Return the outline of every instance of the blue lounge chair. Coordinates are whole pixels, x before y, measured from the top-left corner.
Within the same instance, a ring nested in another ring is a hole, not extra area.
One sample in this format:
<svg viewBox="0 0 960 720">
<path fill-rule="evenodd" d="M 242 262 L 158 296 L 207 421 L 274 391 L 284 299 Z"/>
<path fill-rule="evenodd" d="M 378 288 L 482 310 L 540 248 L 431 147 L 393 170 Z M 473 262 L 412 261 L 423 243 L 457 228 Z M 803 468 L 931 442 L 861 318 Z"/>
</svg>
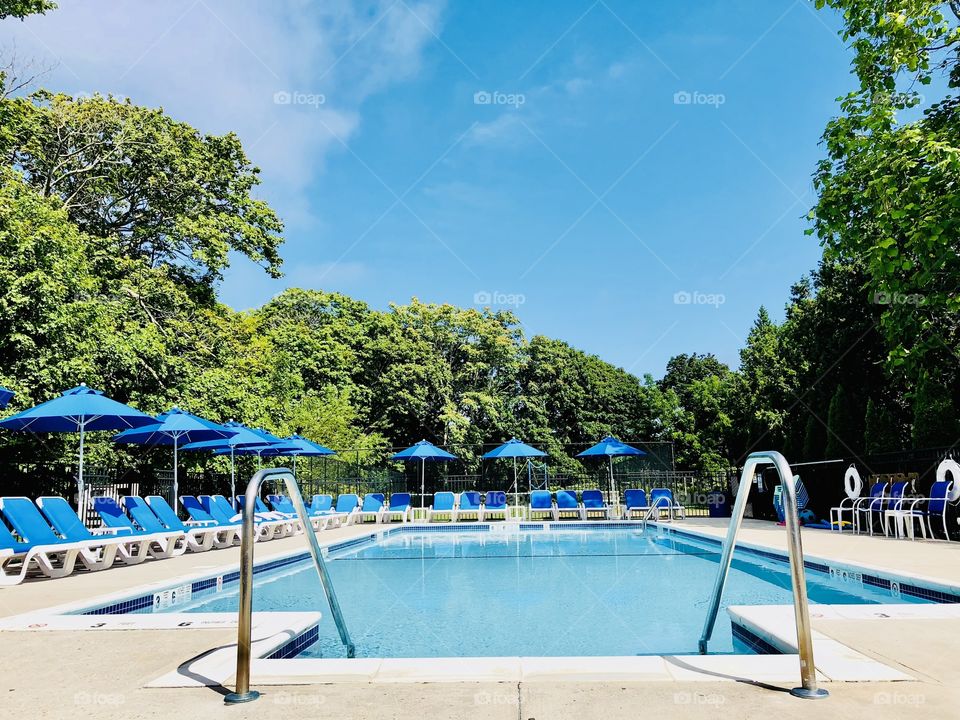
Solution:
<svg viewBox="0 0 960 720">
<path fill-rule="evenodd" d="M 102 542 L 113 539 L 117 545 L 114 560 L 118 557 L 124 563 L 130 565 L 141 563 L 150 556 L 149 551 L 150 543 L 125 531 L 118 532 L 113 528 L 105 527 L 94 530 L 90 530 L 85 526 L 66 499 L 55 496 L 46 496 L 37 498 L 37 505 L 48 522 L 61 537 L 70 542 Z"/>
<path fill-rule="evenodd" d="M 635 513 L 639 513 L 643 518 L 650 509 L 650 505 L 648 502 L 646 493 L 644 489 L 627 489 L 624 493 L 624 510 L 623 519 L 633 519 Z"/>
<path fill-rule="evenodd" d="M 374 523 L 380 523 L 385 507 L 385 495 L 382 493 L 368 493 L 364 495 L 363 501 L 355 522 L 363 523 L 369 519 L 372 519 Z"/>
<path fill-rule="evenodd" d="M 556 499 L 556 516 L 558 520 L 565 514 L 569 515 L 573 514 L 578 520 L 585 520 L 583 509 L 577 497 L 576 491 L 570 490 L 558 490 L 555 495 Z"/>
<path fill-rule="evenodd" d="M 0 521 L 0 586 L 9 586 L 21 583 L 32 569 L 37 569 L 47 577 L 62 577 L 72 572 L 76 562 L 76 552 L 68 552 L 63 543 L 59 542 L 48 545 L 34 545 L 17 540 L 4 523 Z"/>
<path fill-rule="evenodd" d="M 224 533 L 224 539 L 233 544 L 240 544 L 242 535 L 240 522 L 228 520 L 224 522 L 210 514 L 197 497 L 189 495 L 181 495 L 180 502 L 189 515 L 193 523 L 200 524 L 207 527 L 216 527 Z M 255 534 L 258 539 L 259 534 Z"/>
<path fill-rule="evenodd" d="M 447 515 L 452 523 L 457 520 L 456 497 L 454 493 L 446 491 L 434 493 L 433 504 L 427 509 L 426 522 L 432 522 L 435 515 Z"/>
<path fill-rule="evenodd" d="M 558 520 L 557 511 L 553 503 L 553 495 L 548 491 L 536 490 L 531 492 L 528 510 L 528 519 L 534 520 L 536 515 L 540 515 L 547 514 L 554 521 Z"/>
<path fill-rule="evenodd" d="M 905 497 L 906 492 L 909 485 L 909 481 L 898 481 L 890 484 L 889 494 L 885 498 L 885 505 L 881 514 L 882 528 L 885 537 L 890 535 L 889 521 L 892 517 L 888 513 L 906 510 Z"/>
<path fill-rule="evenodd" d="M 866 519 L 869 535 L 873 535 L 873 522 L 875 513 L 881 520 L 885 506 L 886 489 L 888 485 L 885 479 L 872 484 L 868 497 L 860 499 L 854 506 L 854 533 L 861 533 L 861 519 Z"/>
<path fill-rule="evenodd" d="M 941 519 L 945 539 L 950 540 L 947 522 L 947 508 L 952 503 L 950 499 L 955 481 L 942 480 L 933 483 L 928 497 L 911 499 L 904 501 L 910 505 L 905 511 L 907 521 L 912 522 L 916 519 L 920 519 L 921 529 L 925 518 L 930 538 L 934 537 L 932 526 L 932 521 L 935 516 Z M 923 537 L 927 537 L 926 532 Z"/>
<path fill-rule="evenodd" d="M 213 549 L 217 534 L 216 529 L 194 528 L 186 528 L 181 523 L 180 528 L 170 528 L 165 525 L 148 503 L 138 496 L 126 496 L 122 498 L 121 503 L 131 518 L 145 531 L 151 533 L 160 533 L 174 531 L 182 533 L 187 545 L 187 549 L 193 552 L 204 552 Z"/>
<path fill-rule="evenodd" d="M 282 518 L 300 520 L 295 507 L 291 499 L 282 495 L 269 495 L 268 499 L 274 509 L 273 515 Z M 304 505 L 314 531 L 326 530 L 331 524 L 335 527 L 339 526 L 342 516 L 329 512 L 312 512 L 310 506 Z"/>
<path fill-rule="evenodd" d="M 295 512 L 288 514 L 269 509 L 261 498 L 257 497 L 255 501 L 255 518 L 258 522 L 267 521 L 286 520 L 295 515 Z M 237 515 L 232 516 L 242 518 L 242 512 L 246 506 L 246 497 L 237 495 L 234 499 L 234 505 L 237 509 Z"/>
<path fill-rule="evenodd" d="M 317 494 L 312 496 L 311 503 L 307 511 L 314 515 L 333 513 L 333 500 L 331 495 L 327 494 Z"/>
<path fill-rule="evenodd" d="M 611 519 L 612 514 L 612 510 L 605 502 L 602 492 L 598 489 L 588 489 L 581 492 L 581 500 L 583 516 L 584 519 L 589 519 L 591 514 L 600 515 L 602 519 Z"/>
<path fill-rule="evenodd" d="M 0 548 L 11 551 L 2 559 L 3 575 L 0 584 L 9 585 L 20 583 L 33 568 L 49 578 L 63 577 L 72 574 L 78 560 L 90 571 L 103 570 L 112 565 L 116 553 L 117 543 L 111 538 L 74 542 L 61 538 L 57 535 L 31 500 L 25 497 L 2 497 L 0 501 L 0 512 L 9 522 L 21 540 L 17 541 L 1 521 Z"/>
<path fill-rule="evenodd" d="M 483 520 L 487 521 L 496 516 L 502 516 L 502 519 L 507 520 L 510 516 L 510 511 L 507 504 L 506 493 L 502 491 L 487 491 L 484 499 L 483 514 Z"/>
<path fill-rule="evenodd" d="M 7 528 L 4 523 L 0 521 L 0 586 L 10 586 L 21 583 L 25 578 L 30 567 L 35 564 L 34 557 L 43 553 L 44 548 L 19 542 Z M 55 564 L 49 563 L 51 567 Z"/>
<path fill-rule="evenodd" d="M 653 488 L 651 491 L 651 503 L 657 510 L 658 519 L 662 509 L 667 509 L 667 521 L 671 521 L 678 518 L 685 518 L 685 507 L 675 501 L 672 491 L 668 488 Z"/>
<path fill-rule="evenodd" d="M 178 556 L 184 554 L 187 549 L 186 537 L 183 533 L 172 531 L 165 531 L 158 533 L 151 533 L 140 527 L 128 516 L 118 502 L 112 497 L 102 496 L 92 498 L 92 507 L 98 514 L 106 527 L 115 529 L 120 537 L 132 537 L 149 542 L 149 553 L 152 557 L 160 559 Z"/>
<path fill-rule="evenodd" d="M 167 530 L 184 532 L 190 540 L 191 533 L 195 538 L 212 536 L 212 547 L 217 549 L 236 545 L 240 540 L 240 535 L 235 525 L 225 529 L 221 527 L 212 519 L 204 521 L 191 519 L 185 522 L 180 520 L 165 498 L 161 496 L 153 495 L 145 498 L 147 504 Z M 197 540 L 201 545 L 205 544 L 206 540 Z M 199 504 L 194 497 L 194 502 Z"/>
<path fill-rule="evenodd" d="M 291 520 L 285 517 L 275 518 L 258 518 L 255 512 L 256 530 L 255 535 L 258 541 L 287 537 L 299 531 L 299 522 Z M 201 504 L 207 512 L 222 523 L 242 522 L 242 515 L 236 511 L 223 495 L 202 495 L 198 498 Z"/>
<path fill-rule="evenodd" d="M 412 511 L 411 504 L 411 494 L 404 492 L 400 493 L 391 493 L 388 506 L 384 511 L 381 520 L 386 523 L 392 522 L 393 520 L 398 518 L 403 523 L 408 522 L 411 518 Z"/>
<path fill-rule="evenodd" d="M 357 494 L 349 493 L 345 493 L 338 496 L 335 508 L 335 512 L 343 516 L 343 525 L 349 525 L 355 522 L 360 508 L 360 501 Z"/>
<path fill-rule="evenodd" d="M 460 521 L 465 514 L 473 516 L 479 521 L 483 519 L 483 509 L 481 505 L 481 498 L 479 492 L 473 491 L 464 491 L 460 493 L 457 510 L 457 520 Z"/>
</svg>

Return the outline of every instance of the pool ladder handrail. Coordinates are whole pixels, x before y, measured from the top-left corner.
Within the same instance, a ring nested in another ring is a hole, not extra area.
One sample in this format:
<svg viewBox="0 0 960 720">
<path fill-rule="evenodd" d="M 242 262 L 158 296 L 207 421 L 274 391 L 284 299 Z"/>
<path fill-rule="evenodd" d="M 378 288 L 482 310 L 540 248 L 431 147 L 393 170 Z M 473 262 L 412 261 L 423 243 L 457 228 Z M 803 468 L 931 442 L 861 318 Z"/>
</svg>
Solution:
<svg viewBox="0 0 960 720">
<path fill-rule="evenodd" d="M 644 532 L 647 528 L 648 522 L 652 519 L 652 515 L 656 512 L 657 513 L 658 521 L 659 523 L 659 512 L 660 508 L 659 504 L 655 503 L 646 509 L 641 521 L 641 527 Z"/>
<path fill-rule="evenodd" d="M 307 512 L 297 481 L 292 471 L 286 468 L 270 468 L 260 470 L 250 479 L 245 492 L 245 501 L 242 516 L 237 655 L 236 682 L 235 692 L 227 694 L 223 700 L 229 705 L 257 700 L 261 693 L 250 689 L 250 675 L 252 632 L 252 611 L 255 513 L 256 502 L 262 482 L 269 478 L 283 478 L 290 498 L 294 506 L 308 544 L 309 550 L 341 639 L 350 658 L 355 657 L 355 648 L 344 620 L 310 517 Z"/>
<path fill-rule="evenodd" d="M 799 655 L 801 675 L 801 687 L 794 688 L 789 692 L 796 697 L 811 699 L 826 698 L 829 693 L 825 690 L 818 688 L 814 661 L 812 637 L 796 496 L 796 480 L 787 461 L 781 453 L 774 451 L 758 451 L 750 454 L 743 468 L 728 531 L 722 547 L 722 553 L 708 613 L 699 643 L 700 654 L 705 654 L 714 628 L 739 529 L 741 525 L 746 504 L 757 466 L 771 464 L 776 468 L 783 488 L 782 499 L 785 519 L 797 634 L 797 646 Z"/>
</svg>

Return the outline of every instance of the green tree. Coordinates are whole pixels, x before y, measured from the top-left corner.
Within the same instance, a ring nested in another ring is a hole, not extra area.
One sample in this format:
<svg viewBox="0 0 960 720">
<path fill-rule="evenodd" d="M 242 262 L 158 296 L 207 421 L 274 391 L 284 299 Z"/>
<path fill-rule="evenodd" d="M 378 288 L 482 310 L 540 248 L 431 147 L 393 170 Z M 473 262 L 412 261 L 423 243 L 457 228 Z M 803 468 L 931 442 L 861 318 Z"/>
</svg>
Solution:
<svg viewBox="0 0 960 720">
<path fill-rule="evenodd" d="M 860 449 L 862 434 L 857 432 L 863 416 L 863 410 L 853 406 L 850 398 L 846 392 L 843 385 L 838 385 L 830 401 L 827 422 L 827 441 L 825 451 L 827 458 L 848 457 L 858 453 Z"/>
<path fill-rule="evenodd" d="M 935 74 L 944 73 L 948 92 L 960 86 L 960 3 L 929 0 L 893 3 L 882 0 L 816 0 L 819 7 L 827 5 L 841 11 L 844 23 L 843 38 L 851 42 L 859 87 L 841 100 L 841 114 L 828 124 L 823 137 L 828 156 L 819 164 L 814 180 L 819 197 L 812 214 L 814 227 L 829 257 L 843 259 L 862 258 L 869 276 L 868 295 L 883 305 L 882 324 L 888 343 L 891 366 L 904 369 L 914 381 L 924 372 L 954 367 L 960 343 L 960 300 L 956 280 L 960 272 L 960 255 L 957 251 L 960 197 L 955 190 L 960 180 L 960 119 L 957 96 L 922 97 L 916 87 L 926 85 L 926 92 L 935 92 L 931 82 Z M 922 106 L 922 117 L 902 123 L 903 112 Z"/>
<path fill-rule="evenodd" d="M 159 109 L 149 109 L 110 97 L 75 98 L 40 90 L 28 98 L 4 99 L 6 119 L 12 130 L 2 150 L 11 165 L 19 169 L 42 196 L 60 199 L 71 221 L 91 237 L 103 238 L 103 247 L 111 253 L 170 267 L 174 278 L 208 293 L 228 263 L 228 252 L 237 251 L 262 264 L 271 275 L 279 276 L 282 223 L 267 205 L 250 194 L 259 182 L 259 169 L 250 164 L 236 135 L 203 135 L 185 123 L 175 121 Z"/>
<path fill-rule="evenodd" d="M 900 450 L 903 446 L 900 432 L 892 412 L 880 402 L 871 397 L 868 402 L 866 410 L 864 443 L 866 453 L 873 454 Z"/>
<path fill-rule="evenodd" d="M 913 416 L 912 439 L 914 448 L 931 448 L 955 445 L 960 434 L 960 425 L 955 404 L 947 389 L 944 385 L 931 375 L 925 374 L 918 383 L 913 399 Z"/>
<path fill-rule="evenodd" d="M 820 420 L 810 412 L 807 416 L 804 430 L 803 449 L 803 459 L 806 461 L 816 461 L 824 458 L 827 439 L 827 435 L 826 428 Z"/>
<path fill-rule="evenodd" d="M 737 459 L 742 461 L 742 455 L 757 448 L 758 443 L 770 447 L 782 447 L 787 437 L 786 424 L 789 410 L 797 396 L 795 385 L 795 369 L 788 364 L 782 346 L 781 329 L 770 318 L 765 308 L 761 307 L 756 320 L 748 335 L 746 344 L 740 353 L 740 382 L 734 393 L 740 400 L 736 413 L 735 423 L 738 429 L 738 440 L 735 444 Z"/>
<path fill-rule="evenodd" d="M 10 17 L 22 19 L 31 14 L 43 14 L 48 10 L 54 9 L 57 7 L 56 3 L 46 0 L 0 0 L 0 20 Z"/>
</svg>

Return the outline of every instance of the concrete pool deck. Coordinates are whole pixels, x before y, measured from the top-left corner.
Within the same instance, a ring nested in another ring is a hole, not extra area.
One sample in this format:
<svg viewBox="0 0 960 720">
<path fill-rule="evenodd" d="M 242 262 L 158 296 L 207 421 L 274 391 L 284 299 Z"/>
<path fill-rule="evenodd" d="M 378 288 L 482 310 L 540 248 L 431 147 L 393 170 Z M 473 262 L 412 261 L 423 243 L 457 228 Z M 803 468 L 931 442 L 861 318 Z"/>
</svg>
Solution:
<svg viewBox="0 0 960 720">
<path fill-rule="evenodd" d="M 624 680 L 587 682 L 526 679 L 502 682 L 376 684 L 359 682 L 261 687 L 265 696 L 253 705 L 224 708 L 220 688 L 145 688 L 147 684 L 198 655 L 235 643 L 235 629 L 225 627 L 184 631 L 166 629 L 99 632 L 52 630 L 41 632 L 0 631 L 0 707 L 4 716 L 30 718 L 246 717 L 447 718 L 613 718 L 655 713 L 668 717 L 750 717 L 773 712 L 782 718 L 809 717 L 812 713 L 835 717 L 956 718 L 960 695 L 960 619 L 849 619 L 827 615 L 813 619 L 816 632 L 915 678 L 906 682 L 828 682 L 831 699 L 818 703 L 803 702 L 779 691 L 794 686 L 795 682 L 757 682 L 757 678 L 717 681 L 701 673 L 695 681 Z M 0 618 L 206 572 L 239 559 L 239 551 L 234 548 L 48 581 L 40 580 L 0 590 Z M 812 530 L 803 532 L 805 554 L 960 585 L 960 544 L 859 537 Z M 741 541 L 784 550 L 785 530 L 772 524 L 747 520 L 741 532 Z M 257 561 L 305 549 L 302 536 L 257 545 Z M 693 519 L 676 526 L 722 536 L 727 524 L 722 520 Z M 352 527 L 322 532 L 323 543 L 369 534 L 371 527 Z"/>
</svg>

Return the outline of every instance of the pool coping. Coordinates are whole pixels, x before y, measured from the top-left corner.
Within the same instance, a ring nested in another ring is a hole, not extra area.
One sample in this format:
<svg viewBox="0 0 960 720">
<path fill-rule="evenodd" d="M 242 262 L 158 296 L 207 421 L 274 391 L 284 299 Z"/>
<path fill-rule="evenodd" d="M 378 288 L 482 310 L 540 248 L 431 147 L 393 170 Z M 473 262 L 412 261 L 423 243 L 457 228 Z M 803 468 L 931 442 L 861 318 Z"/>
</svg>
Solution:
<svg viewBox="0 0 960 720">
<path fill-rule="evenodd" d="M 776 655 L 666 655 L 630 656 L 386 658 L 345 659 L 289 658 L 300 646 L 313 640 L 320 612 L 258 612 L 253 614 L 255 644 L 251 672 L 254 684 L 271 685 L 353 682 L 397 683 L 401 682 L 651 681 L 746 681 L 793 682 L 800 676 L 792 605 L 736 606 L 727 609 L 733 623 L 782 654 Z M 15 631 L 71 630 L 82 631 L 154 630 L 187 631 L 236 627 L 235 613 L 91 614 L 63 614 L 169 590 L 171 585 L 214 581 L 237 572 L 236 561 L 198 572 L 105 595 L 0 619 L 0 630 Z M 814 631 L 814 646 L 818 677 L 825 681 L 907 681 L 915 678 Z M 600 529 L 609 525 L 639 527 L 643 524 L 635 521 L 591 522 L 512 522 L 429 525 L 414 523 L 391 527 L 371 526 L 371 532 L 346 540 L 332 541 L 322 547 L 327 554 L 399 532 L 434 532 L 523 530 Z M 146 687 L 189 687 L 227 684 L 235 672 L 236 647 L 232 644 L 198 656 L 148 683 Z M 863 620 L 909 618 L 960 618 L 960 604 L 811 605 L 811 616 Z M 955 594 L 960 588 L 929 578 L 805 555 L 805 562 L 857 573 L 868 569 L 881 577 L 914 580 Z M 648 523 L 654 527 L 713 544 L 723 542 L 715 537 L 665 523 Z M 307 554 L 303 551 L 288 551 L 257 565 L 261 571 L 296 562 Z M 737 549 L 785 561 L 786 553 L 753 543 L 738 542 Z"/>
</svg>

